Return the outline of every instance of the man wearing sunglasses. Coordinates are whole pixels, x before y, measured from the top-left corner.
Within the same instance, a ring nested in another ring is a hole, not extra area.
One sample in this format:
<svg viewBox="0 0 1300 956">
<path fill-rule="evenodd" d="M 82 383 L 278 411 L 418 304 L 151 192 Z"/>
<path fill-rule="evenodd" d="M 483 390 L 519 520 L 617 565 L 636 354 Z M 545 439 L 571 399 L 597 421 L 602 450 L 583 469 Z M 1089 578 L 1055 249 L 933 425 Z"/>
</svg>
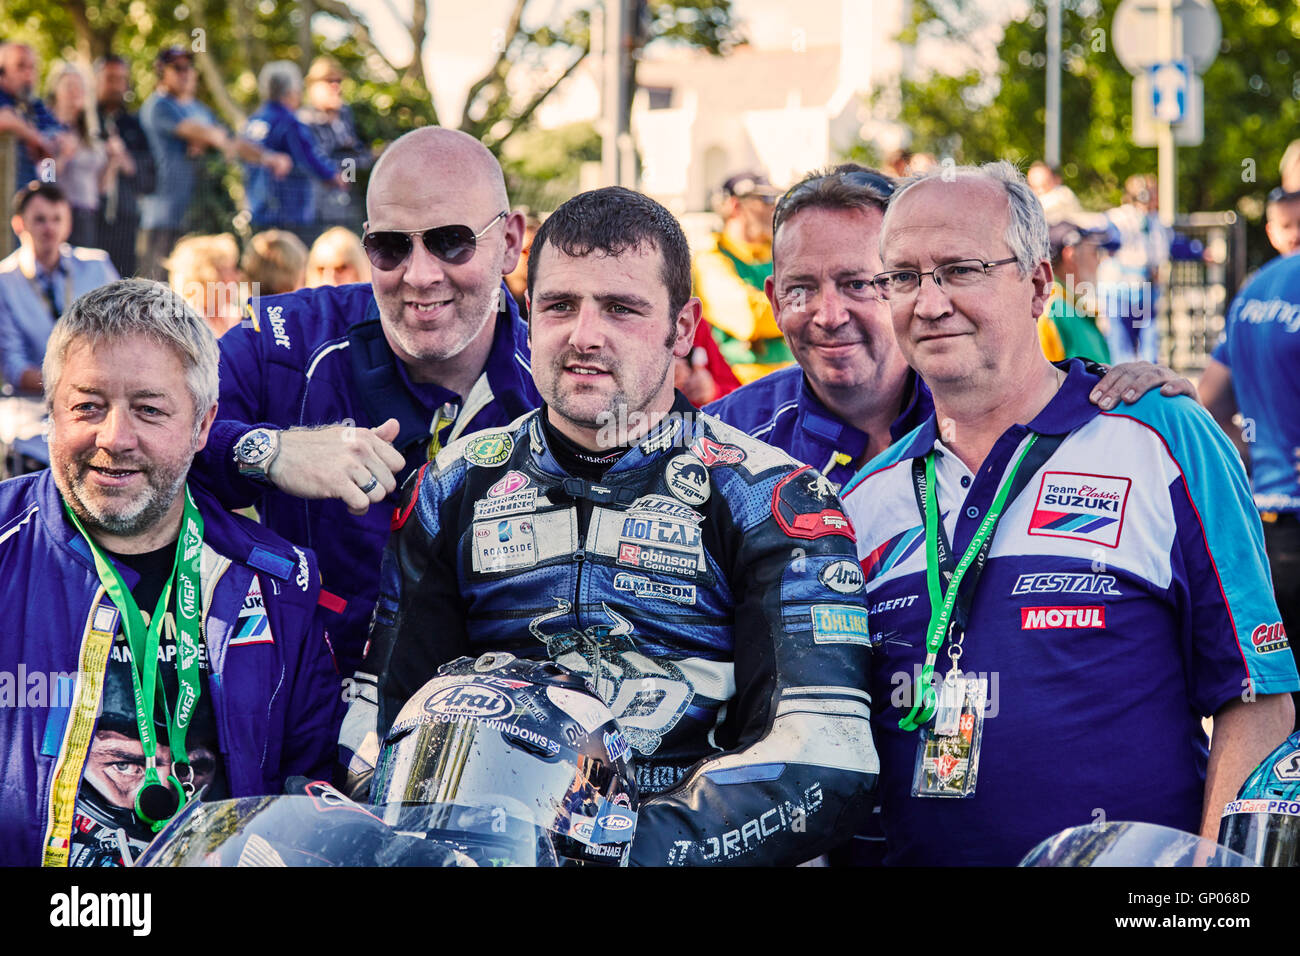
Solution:
<svg viewBox="0 0 1300 956">
<path fill-rule="evenodd" d="M 507 423 L 541 403 L 530 374 L 525 326 L 501 280 L 516 265 L 522 241 L 523 216 L 510 212 L 501 170 L 492 154 L 473 138 L 454 130 L 423 127 L 396 140 L 377 162 L 368 188 L 364 246 L 373 268 L 371 282 L 304 290 L 255 300 L 243 325 L 222 336 L 220 409 L 211 439 L 200 460 L 206 480 L 229 507 L 255 504 L 264 523 L 298 545 L 317 550 L 325 588 L 336 595 L 340 622 L 330 630 L 343 675 L 351 675 L 361 658 L 367 626 L 378 591 L 380 559 L 399 482 L 459 435 Z"/>
<path fill-rule="evenodd" d="M 928 418 L 934 408 L 927 387 L 908 366 L 895 341 L 887 307 L 870 280 L 882 269 L 878 246 L 881 223 L 896 182 L 878 172 L 852 163 L 808 175 L 781 198 L 774 211 L 774 273 L 764 291 L 798 365 L 776 371 L 705 407 L 707 412 L 819 469 L 836 487 L 844 485 L 862 465 Z M 1154 387 L 1169 385 L 1165 393 L 1193 394 L 1192 386 L 1169 371 L 1143 362 L 1116 367 L 1099 383 L 1091 398 L 1103 408 L 1134 399 Z"/>
<path fill-rule="evenodd" d="M 1291 729 L 1289 692 L 1300 686 L 1272 594 L 1260 528 L 1236 453 L 1203 410 L 1191 401 L 1152 394 L 1114 411 L 1102 411 L 1088 401 L 1098 379 L 1078 358 L 1056 367 L 1042 355 L 1035 327 L 1051 288 L 1048 231 L 1042 208 L 1015 167 L 997 163 L 924 175 L 895 194 L 881 226 L 882 271 L 871 281 L 888 306 L 899 348 L 933 393 L 934 414 L 859 472 L 843 499 L 855 527 L 871 617 L 873 732 L 881 754 L 881 803 L 889 863 L 905 865 L 1013 865 L 1040 841 L 1065 828 L 1110 819 L 1157 823 L 1216 838 L 1221 810 L 1251 770 Z M 1213 715 L 1209 753 L 1200 718 Z"/>
</svg>

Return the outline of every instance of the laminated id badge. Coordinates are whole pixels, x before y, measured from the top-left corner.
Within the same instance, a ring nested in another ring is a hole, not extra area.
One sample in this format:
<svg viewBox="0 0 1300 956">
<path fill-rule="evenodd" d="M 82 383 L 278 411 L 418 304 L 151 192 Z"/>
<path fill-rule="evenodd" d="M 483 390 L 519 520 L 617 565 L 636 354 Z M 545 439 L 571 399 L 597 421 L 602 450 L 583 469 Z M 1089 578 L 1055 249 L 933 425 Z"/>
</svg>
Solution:
<svg viewBox="0 0 1300 956">
<path fill-rule="evenodd" d="M 974 795 L 977 780 L 978 762 L 988 685 L 987 678 L 959 675 L 955 671 L 947 675 L 938 689 L 938 701 L 933 724 L 921 729 L 911 795 L 915 797 L 965 797 Z"/>
</svg>

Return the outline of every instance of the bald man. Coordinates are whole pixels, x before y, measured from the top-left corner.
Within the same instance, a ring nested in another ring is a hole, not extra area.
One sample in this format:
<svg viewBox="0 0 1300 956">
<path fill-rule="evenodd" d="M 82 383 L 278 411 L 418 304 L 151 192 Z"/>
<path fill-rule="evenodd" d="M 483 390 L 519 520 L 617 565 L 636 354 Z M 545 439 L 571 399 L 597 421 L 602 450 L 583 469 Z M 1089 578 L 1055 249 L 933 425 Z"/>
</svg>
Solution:
<svg viewBox="0 0 1300 956">
<path fill-rule="evenodd" d="M 209 442 L 197 463 L 203 481 L 230 507 L 256 506 L 263 523 L 297 545 L 314 548 L 320 560 L 324 602 L 338 617 L 328 629 L 341 675 L 351 675 L 362 655 L 369 620 L 378 592 L 379 563 L 398 489 L 407 476 L 458 435 L 506 424 L 541 403 L 531 377 L 526 327 L 501 279 L 515 268 L 522 245 L 524 218 L 510 209 L 500 166 L 490 152 L 471 136 L 450 129 L 424 127 L 400 137 L 381 155 L 369 182 L 364 244 L 372 266 L 372 282 L 310 289 L 253 300 L 241 325 L 221 338 L 220 406 Z"/>
</svg>

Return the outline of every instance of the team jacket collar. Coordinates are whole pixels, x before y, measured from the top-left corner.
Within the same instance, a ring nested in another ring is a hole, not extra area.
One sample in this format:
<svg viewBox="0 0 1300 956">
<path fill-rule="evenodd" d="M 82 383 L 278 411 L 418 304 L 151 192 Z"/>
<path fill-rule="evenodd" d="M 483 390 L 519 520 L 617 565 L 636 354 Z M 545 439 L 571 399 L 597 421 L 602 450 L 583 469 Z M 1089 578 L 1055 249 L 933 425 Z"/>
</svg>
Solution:
<svg viewBox="0 0 1300 956">
<path fill-rule="evenodd" d="M 1101 410 L 1089 401 L 1089 395 L 1099 379 L 1087 371 L 1082 360 L 1073 357 L 1061 365 L 1067 372 L 1067 377 L 1048 405 L 1027 425 L 1028 429 L 1037 433 L 1055 435 L 1066 434 L 1082 426 L 1099 414 Z M 932 412 L 912 436 L 902 458 L 920 458 L 933 449 L 939 436 L 936 414 Z M 1012 426 L 1023 429 L 1025 425 Z"/>
<path fill-rule="evenodd" d="M 189 487 L 204 521 L 204 541 L 216 552 L 268 573 L 281 580 L 287 580 L 298 567 L 299 559 L 297 554 L 282 544 L 266 540 L 249 542 L 247 534 L 241 535 L 229 513 L 197 484 L 191 482 Z M 39 520 L 44 523 L 48 536 L 91 573 L 95 573 L 95 565 L 87 543 L 64 515 L 61 495 L 53 480 L 52 473 L 47 469 L 37 478 L 38 486 L 36 496 L 39 506 Z M 128 588 L 134 587 L 138 577 L 134 571 L 118 562 L 114 562 Z"/>
<path fill-rule="evenodd" d="M 831 449 L 848 455 L 856 461 L 866 448 L 871 436 L 831 412 L 816 395 L 804 373 L 801 379 L 795 435 L 801 444 L 807 442 L 819 448 Z M 906 400 L 902 409 L 890 426 L 890 444 L 911 432 L 928 415 L 932 416 L 933 406 L 928 389 L 913 370 L 909 370 L 905 388 Z M 808 462 L 818 467 L 819 462 Z"/>
<path fill-rule="evenodd" d="M 391 417 L 397 419 L 400 427 L 394 445 L 400 452 L 414 443 L 428 441 L 433 412 L 447 402 L 461 404 L 463 397 L 438 385 L 419 385 L 411 380 L 405 366 L 396 358 L 382 330 L 377 303 L 372 298 L 363 320 L 348 331 L 349 351 L 358 394 L 370 421 L 380 423 Z M 523 381 L 524 369 L 516 359 L 520 339 L 524 334 L 516 304 L 503 285 L 501 295 L 506 311 L 497 313 L 492 345 L 484 368 L 493 397 L 503 407 L 505 416 L 512 420 L 532 407 L 524 398 L 532 383 Z"/>
</svg>

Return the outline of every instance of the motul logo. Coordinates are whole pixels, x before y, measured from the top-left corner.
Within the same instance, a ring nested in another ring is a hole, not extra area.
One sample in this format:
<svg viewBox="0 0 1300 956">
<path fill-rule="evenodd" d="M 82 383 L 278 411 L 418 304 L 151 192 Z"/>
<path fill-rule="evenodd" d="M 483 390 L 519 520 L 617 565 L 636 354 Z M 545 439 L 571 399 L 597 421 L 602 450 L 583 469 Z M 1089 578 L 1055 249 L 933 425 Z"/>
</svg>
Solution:
<svg viewBox="0 0 1300 956">
<path fill-rule="evenodd" d="M 1037 629 L 1105 627 L 1105 606 L 1083 606 L 1081 607 L 1042 607 L 1022 608 L 1022 629 Z"/>
</svg>

